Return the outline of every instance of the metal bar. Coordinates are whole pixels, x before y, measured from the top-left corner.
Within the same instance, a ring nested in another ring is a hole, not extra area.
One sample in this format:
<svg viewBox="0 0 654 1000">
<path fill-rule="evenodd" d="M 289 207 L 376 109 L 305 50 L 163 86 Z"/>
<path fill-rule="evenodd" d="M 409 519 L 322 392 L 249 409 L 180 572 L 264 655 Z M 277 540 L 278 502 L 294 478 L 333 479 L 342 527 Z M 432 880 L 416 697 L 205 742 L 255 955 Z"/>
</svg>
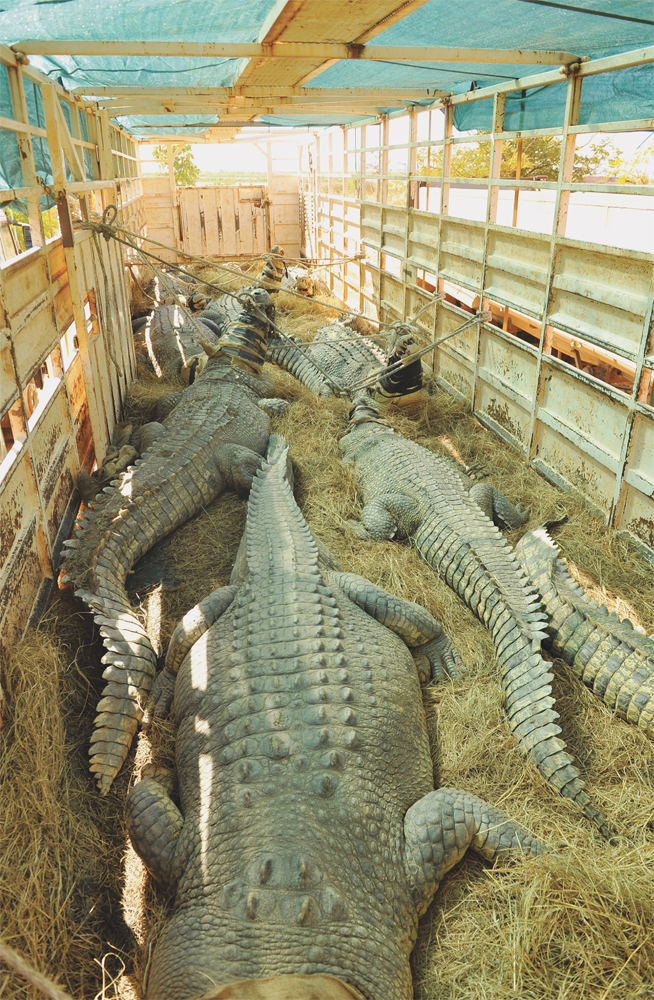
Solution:
<svg viewBox="0 0 654 1000">
<path fill-rule="evenodd" d="M 27 133 L 16 133 L 16 137 L 22 176 L 27 204 L 30 229 L 33 246 L 42 246 L 45 242 L 45 235 L 41 210 L 39 183 L 35 167 L 31 135 Z M 22 69 L 20 66 L 6 68 L 12 105 L 12 113 L 19 122 L 28 123 L 29 119 Z"/>
<path fill-rule="evenodd" d="M 43 190 L 37 186 L 32 187 L 27 187 L 10 189 L 0 190 L 0 203 L 27 198 L 35 195 L 38 197 Z"/>
<path fill-rule="evenodd" d="M 216 57 L 272 59 L 351 59 L 395 61 L 471 62 L 528 65 L 565 65 L 579 61 L 579 56 L 567 51 L 541 50 L 390 46 L 374 46 L 353 44 L 284 42 L 262 43 L 187 42 L 183 41 L 112 41 L 106 40 L 86 41 L 70 40 L 25 40 L 10 46 L 14 53 L 46 55 L 89 56 L 100 55 L 150 57 L 158 56 L 177 57 Z"/>
<path fill-rule="evenodd" d="M 615 19 L 654 26 L 654 21 L 653 19 L 640 18 L 608 11 L 601 11 L 585 7 L 576 6 L 566 3 L 555 2 L 557 0 L 520 0 L 520 2 L 524 2 L 549 7 L 590 15 L 598 16 L 604 18 Z"/>
</svg>

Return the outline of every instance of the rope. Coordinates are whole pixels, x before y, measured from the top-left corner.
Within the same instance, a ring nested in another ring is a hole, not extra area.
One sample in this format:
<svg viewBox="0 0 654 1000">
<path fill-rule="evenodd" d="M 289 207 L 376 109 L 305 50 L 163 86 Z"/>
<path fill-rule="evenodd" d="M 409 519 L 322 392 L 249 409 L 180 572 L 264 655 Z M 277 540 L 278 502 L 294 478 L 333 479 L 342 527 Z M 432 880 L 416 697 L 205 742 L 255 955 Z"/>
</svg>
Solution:
<svg viewBox="0 0 654 1000">
<path fill-rule="evenodd" d="M 113 331 L 109 317 L 112 307 L 113 300 L 110 293 L 109 284 L 98 236 L 97 232 L 92 232 L 92 239 L 94 250 L 97 255 L 104 280 L 104 293 L 105 295 L 104 304 L 101 304 L 100 296 L 97 297 L 97 301 L 102 313 L 102 324 L 105 335 L 107 350 L 111 360 L 115 366 L 119 377 L 123 377 L 123 371 L 121 366 L 117 359 L 114 346 Z"/>
<path fill-rule="evenodd" d="M 101 222 L 93 221 L 81 221 L 76 223 L 76 228 L 84 230 L 88 229 L 102 234 L 107 241 L 112 238 L 134 250 L 140 255 L 144 254 L 164 265 L 170 266 L 170 262 L 138 246 L 136 240 L 146 241 L 163 249 L 178 253 L 176 249 L 145 236 L 134 233 L 126 229 L 117 220 L 117 209 L 115 205 L 110 205 L 104 211 Z M 361 314 L 342 307 L 321 302 L 313 304 L 323 309 L 329 309 L 351 317 L 360 317 Z M 279 286 L 262 280 L 253 276 L 248 276 L 251 283 L 268 290 L 279 291 Z M 212 261 L 211 265 L 241 279 L 246 277 L 243 272 Z M 219 285 L 202 278 L 202 283 L 221 293 L 236 297 L 235 293 L 227 291 Z M 312 301 L 301 294 L 285 288 L 284 293 L 300 299 L 306 303 Z M 178 265 L 174 265 L 175 270 L 196 282 L 197 277 Z M 206 265 L 206 259 L 192 254 L 187 253 L 183 255 Z M 393 325 L 377 319 L 377 325 L 390 329 Z M 429 304 L 438 300 L 432 297 Z M 262 255 L 252 260 L 262 259 Z M 113 210 L 113 215 L 108 214 Z M 123 234 L 124 239 L 118 234 Z"/>
<path fill-rule="evenodd" d="M 388 366 L 381 372 L 375 373 L 348 389 L 349 393 L 353 393 L 363 388 L 374 385 L 387 375 L 397 371 L 401 368 L 407 366 L 432 351 L 441 344 L 460 333 L 473 324 L 483 321 L 489 321 L 492 317 L 491 312 L 477 312 L 475 315 L 448 334 L 422 349 L 411 354 Z"/>
<path fill-rule="evenodd" d="M 86 221 L 77 224 L 79 228 L 92 230 L 94 241 L 100 232 L 107 241 L 114 239 L 132 249 L 162 283 L 198 334 L 198 341 L 203 347 L 206 342 L 204 333 L 177 293 L 171 287 L 164 272 L 151 262 L 155 260 L 165 265 L 170 263 L 137 245 L 136 240 L 145 240 L 159 247 L 170 250 L 175 250 L 148 237 L 142 237 L 124 228 L 117 220 L 117 207 L 111 204 L 104 211 L 101 223 Z M 376 385 L 381 379 L 416 361 L 446 341 L 475 323 L 492 319 L 489 312 L 477 312 L 474 316 L 450 333 L 418 351 L 412 353 L 350 387 L 341 386 L 307 353 L 307 359 L 331 386 L 337 396 L 349 396 L 363 388 Z M 202 280 L 204 284 L 236 299 L 240 304 L 244 305 L 278 333 L 285 344 L 298 350 L 310 352 L 311 344 L 298 344 L 283 331 L 260 309 L 246 289 L 235 292 L 229 292 L 209 281 Z M 407 334 L 416 334 L 415 322 L 429 307 L 442 299 L 442 293 L 432 297 L 411 321 L 387 323 L 378 320 L 379 327 L 385 327 L 397 338 L 401 331 Z M 250 281 L 258 287 L 279 291 L 279 285 L 252 277 Z M 322 303 L 314 303 L 353 317 L 360 317 L 359 313 Z M 236 271 L 224 265 L 212 262 L 218 268 L 241 278 L 246 277 L 242 271 Z M 195 276 L 177 265 L 174 269 L 195 281 Z M 308 298 L 285 288 L 286 293 L 302 299 L 306 303 Z M 345 342 L 355 342 L 360 339 L 354 331 L 351 338 L 345 338 Z M 206 259 L 189 254 L 185 255 L 206 264 Z M 119 367 L 110 348 L 110 354 L 115 364 Z M 271 260 L 271 255 L 265 254 L 262 259 Z M 107 282 L 106 272 L 100 256 L 103 271 Z"/>
</svg>

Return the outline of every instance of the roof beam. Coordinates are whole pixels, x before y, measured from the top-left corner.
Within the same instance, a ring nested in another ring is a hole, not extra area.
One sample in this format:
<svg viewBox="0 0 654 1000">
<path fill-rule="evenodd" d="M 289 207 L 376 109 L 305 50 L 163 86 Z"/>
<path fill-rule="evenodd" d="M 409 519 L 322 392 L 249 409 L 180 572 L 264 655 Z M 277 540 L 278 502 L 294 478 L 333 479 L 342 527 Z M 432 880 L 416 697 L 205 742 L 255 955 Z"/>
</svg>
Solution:
<svg viewBox="0 0 654 1000">
<path fill-rule="evenodd" d="M 402 107 L 413 106 L 415 102 L 386 95 L 382 101 L 378 98 L 271 98 L 265 97 L 244 99 L 242 98 L 204 99 L 193 97 L 182 99 L 173 98 L 169 99 L 144 98 L 138 97 L 109 100 L 100 98 L 97 102 L 98 106 L 106 110 L 133 106 L 148 107 L 174 113 L 173 108 L 177 108 L 181 111 L 188 107 L 213 109 L 220 108 L 233 108 L 246 109 L 263 105 L 281 108 L 303 107 L 338 108 L 345 106 L 378 107 Z M 431 97 L 432 102 L 449 95 L 441 93 Z"/>
<path fill-rule="evenodd" d="M 231 116 L 241 119 L 247 116 L 270 115 L 332 115 L 339 114 L 378 117 L 382 110 L 377 107 L 344 104 L 334 107 L 313 106 L 309 104 L 302 106 L 286 106 L 268 105 L 261 102 L 256 106 L 209 109 L 206 105 L 183 106 L 172 110 L 168 108 L 136 104 L 106 109 L 112 117 L 127 116 L 172 115 L 176 114 L 197 115 L 215 114 L 222 120 L 227 120 Z M 158 126 L 165 125 L 165 121 Z"/>
<path fill-rule="evenodd" d="M 91 95 L 96 98 L 108 97 L 171 98 L 188 97 L 217 98 L 226 97 L 266 98 L 289 97 L 300 97 L 306 99 L 339 97 L 374 99 L 394 98 L 411 101 L 445 96 L 448 92 L 431 88 L 356 88 L 306 88 L 277 86 L 197 87 L 138 87 L 128 86 L 120 87 L 88 85 L 75 88 L 69 92 L 74 96 Z"/>
<path fill-rule="evenodd" d="M 392 46 L 373 46 L 356 44 L 280 42 L 266 43 L 179 42 L 133 41 L 27 40 L 10 46 L 13 51 L 26 54 L 84 56 L 102 55 L 148 57 L 160 56 L 175 57 L 295 59 L 401 61 L 491 63 L 529 65 L 564 65 L 581 60 L 579 56 L 566 51 Z"/>
</svg>

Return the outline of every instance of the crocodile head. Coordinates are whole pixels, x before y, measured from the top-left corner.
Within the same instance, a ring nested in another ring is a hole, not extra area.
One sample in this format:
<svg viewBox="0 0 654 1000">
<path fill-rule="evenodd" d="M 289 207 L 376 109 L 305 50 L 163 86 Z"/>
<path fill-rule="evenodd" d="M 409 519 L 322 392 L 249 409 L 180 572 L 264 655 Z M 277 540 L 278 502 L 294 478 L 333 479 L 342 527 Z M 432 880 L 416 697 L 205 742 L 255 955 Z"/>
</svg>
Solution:
<svg viewBox="0 0 654 1000">
<path fill-rule="evenodd" d="M 331 975 L 296 975 L 290 974 L 261 979 L 239 981 L 213 989 L 194 1000 L 364 1000 L 363 995 L 353 986 Z"/>
</svg>

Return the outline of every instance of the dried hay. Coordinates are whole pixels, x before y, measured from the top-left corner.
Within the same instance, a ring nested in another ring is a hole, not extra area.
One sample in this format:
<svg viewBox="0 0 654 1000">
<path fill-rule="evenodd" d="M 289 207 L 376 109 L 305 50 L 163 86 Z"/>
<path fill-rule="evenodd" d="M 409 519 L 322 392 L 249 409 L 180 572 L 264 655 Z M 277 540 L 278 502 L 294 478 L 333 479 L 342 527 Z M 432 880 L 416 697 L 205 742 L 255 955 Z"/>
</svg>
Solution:
<svg viewBox="0 0 654 1000">
<path fill-rule="evenodd" d="M 297 499 L 310 526 L 346 568 L 399 595 L 426 605 L 455 639 L 469 671 L 464 679 L 432 686 L 425 693 L 437 784 L 468 789 L 502 807 L 554 849 L 542 858 L 493 869 L 471 855 L 447 875 L 422 923 L 413 961 L 417 996 L 424 1000 L 509 1000 L 633 1000 L 652 996 L 654 863 L 654 746 L 636 728 L 613 717 L 560 660 L 554 662 L 555 689 L 565 737 L 596 800 L 619 833 L 616 845 L 607 846 L 568 801 L 558 798 L 516 750 L 503 715 L 502 696 L 489 634 L 407 544 L 360 542 L 347 533 L 347 520 L 359 516 L 360 506 L 348 467 L 341 464 L 338 440 L 346 426 L 347 404 L 313 397 L 285 373 L 270 368 L 279 395 L 296 400 L 286 415 L 273 419 L 273 429 L 287 437 L 294 462 Z M 168 913 L 166 895 L 152 884 L 124 836 L 122 813 L 130 766 L 170 765 L 173 735 L 170 725 L 143 734 L 108 800 L 99 799 L 86 770 L 86 751 L 100 680 L 99 648 L 91 645 L 89 617 L 61 598 L 50 612 L 50 624 L 26 660 L 14 657 L 9 692 L 18 736 L 10 735 L 8 764 L 10 842 L 16 904 L 8 942 L 79 996 L 138 1000 L 156 937 Z M 621 536 L 604 526 L 579 496 L 550 486 L 478 423 L 460 403 L 438 391 L 408 415 L 400 411 L 389 418 L 399 431 L 430 448 L 481 466 L 510 500 L 531 506 L 530 528 L 566 510 L 569 521 L 554 532 L 575 573 L 592 595 L 654 632 L 650 569 Z M 156 548 L 148 558 L 173 568 L 174 584 L 145 586 L 134 596 L 150 632 L 163 651 L 177 620 L 212 588 L 227 583 L 245 520 L 246 502 L 226 494 Z M 137 423 L 147 420 L 156 401 L 171 388 L 155 380 L 132 388 L 127 418 Z M 284 312 L 284 327 L 325 322 L 307 302 L 307 320 L 299 320 L 295 301 Z M 3 997 L 24 999 L 29 995 L 14 977 Z M 108 941 L 113 945 L 104 989 L 100 964 Z M 121 849 L 127 850 L 123 876 L 117 859 Z M 33 718 L 54 720 L 34 729 Z M 27 847 L 17 842 L 28 829 Z"/>
<path fill-rule="evenodd" d="M 150 268 L 143 264 L 133 264 L 126 269 L 130 306 L 130 314 L 133 319 L 147 315 L 153 308 L 155 304 L 154 298 L 155 280 Z"/>
<path fill-rule="evenodd" d="M 96 642 L 90 620 L 74 599 L 65 594 L 55 600 L 40 631 L 30 633 L 4 655 L 3 664 L 9 710 L 0 769 L 0 823 L 2 848 L 0 860 L 0 895 L 3 903 L 2 936 L 5 943 L 77 998 L 93 998 L 102 987 L 103 972 L 109 978 L 126 964 L 121 957 L 129 941 L 116 911 L 120 894 L 121 856 L 124 849 L 123 803 L 129 776 L 121 776 L 109 797 L 102 800 L 95 791 L 87 765 L 89 724 L 100 689 L 102 646 Z M 36 989 L 18 974 L 4 973 L 0 993 L 4 1000 L 34 1000 Z M 116 994 L 107 990 L 107 1000 Z"/>
</svg>

